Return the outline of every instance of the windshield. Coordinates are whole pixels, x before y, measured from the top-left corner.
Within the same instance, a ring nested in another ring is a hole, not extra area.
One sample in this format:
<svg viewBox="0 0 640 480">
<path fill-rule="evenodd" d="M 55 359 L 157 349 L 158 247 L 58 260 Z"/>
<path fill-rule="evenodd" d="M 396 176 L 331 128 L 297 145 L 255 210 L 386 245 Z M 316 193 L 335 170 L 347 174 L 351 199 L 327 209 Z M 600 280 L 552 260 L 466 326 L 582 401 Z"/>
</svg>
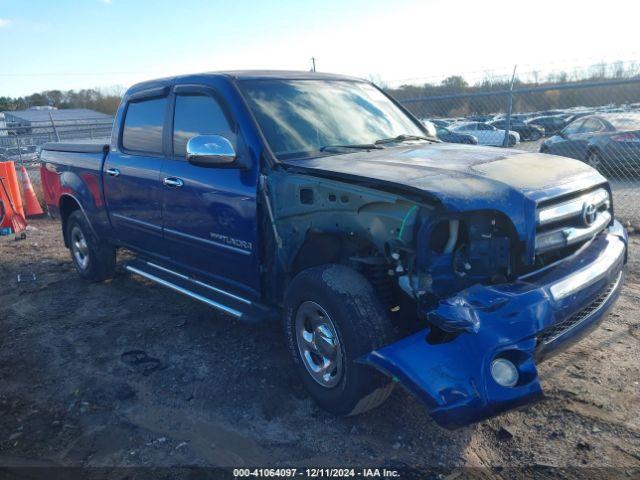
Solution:
<svg viewBox="0 0 640 480">
<path fill-rule="evenodd" d="M 241 88 L 271 149 L 278 159 L 302 158 L 317 155 L 331 146 L 363 146 L 375 144 L 376 141 L 404 135 L 425 136 L 424 132 L 398 107 L 377 89 L 368 83 L 340 80 L 246 80 L 240 82 Z"/>
</svg>

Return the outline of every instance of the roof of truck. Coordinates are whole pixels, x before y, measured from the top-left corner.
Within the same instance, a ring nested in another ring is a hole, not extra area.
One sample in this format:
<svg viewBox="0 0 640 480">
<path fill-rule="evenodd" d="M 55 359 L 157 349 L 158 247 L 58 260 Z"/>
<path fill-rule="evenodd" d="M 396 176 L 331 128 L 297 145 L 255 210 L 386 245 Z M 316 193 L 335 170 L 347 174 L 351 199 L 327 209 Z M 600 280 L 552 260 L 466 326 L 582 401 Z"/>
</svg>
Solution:
<svg viewBox="0 0 640 480">
<path fill-rule="evenodd" d="M 162 87 L 170 84 L 179 79 L 193 79 L 199 77 L 222 77 L 233 78 L 238 80 L 259 79 L 314 80 L 334 80 L 363 81 L 363 79 L 344 75 L 328 73 L 303 71 L 271 70 L 231 70 L 227 71 L 218 71 L 197 73 L 156 79 L 143 82 L 133 85 L 128 92 L 133 92 L 156 87 Z"/>
<path fill-rule="evenodd" d="M 362 81 L 362 79 L 354 77 L 338 74 L 320 72 L 300 71 L 276 70 L 236 70 L 238 71 L 212 72 L 210 74 L 220 74 L 230 76 L 239 79 L 327 79 L 350 80 Z"/>
</svg>

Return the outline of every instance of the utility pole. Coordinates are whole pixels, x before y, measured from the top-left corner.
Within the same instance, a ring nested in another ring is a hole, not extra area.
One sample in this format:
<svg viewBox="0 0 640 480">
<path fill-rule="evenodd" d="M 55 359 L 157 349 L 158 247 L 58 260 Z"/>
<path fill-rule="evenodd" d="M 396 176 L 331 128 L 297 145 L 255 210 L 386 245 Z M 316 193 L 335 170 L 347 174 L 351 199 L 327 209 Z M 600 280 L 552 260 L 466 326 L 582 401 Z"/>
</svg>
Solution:
<svg viewBox="0 0 640 480">
<path fill-rule="evenodd" d="M 316 58 L 312 56 L 311 59 L 312 64 L 312 68 L 311 70 L 312 72 L 316 72 Z"/>
</svg>

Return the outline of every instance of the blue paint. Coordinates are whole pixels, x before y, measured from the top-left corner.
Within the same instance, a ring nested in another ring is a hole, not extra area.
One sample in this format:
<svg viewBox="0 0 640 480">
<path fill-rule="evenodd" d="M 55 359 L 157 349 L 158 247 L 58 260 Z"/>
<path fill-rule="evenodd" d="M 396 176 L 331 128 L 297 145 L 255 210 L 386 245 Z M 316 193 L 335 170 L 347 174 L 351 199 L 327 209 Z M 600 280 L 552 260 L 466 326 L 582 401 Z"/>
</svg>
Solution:
<svg viewBox="0 0 640 480">
<path fill-rule="evenodd" d="M 406 202 L 417 198 L 421 206 L 408 209 L 392 239 L 400 243 L 414 242 L 417 270 L 432 275 L 437 302 L 418 302 L 418 315 L 449 335 L 439 341 L 432 339 L 429 327 L 365 356 L 360 360 L 397 379 L 425 403 L 434 419 L 449 429 L 477 421 L 534 401 L 542 396 L 535 365 L 578 339 L 600 322 L 619 294 L 620 285 L 597 313 L 549 344 L 539 345 L 538 336 L 556 323 L 571 317 L 593 302 L 623 269 L 627 258 L 618 261 L 596 282 L 556 302 L 550 297 L 549 286 L 603 257 L 616 242 L 628 242 L 623 228 L 616 222 L 579 252 L 549 269 L 527 278 L 497 285 L 483 285 L 480 278 L 468 278 L 465 286 L 451 273 L 452 254 L 432 254 L 428 245 L 431 233 L 439 221 L 468 215 L 478 218 L 483 211 L 505 219 L 512 228 L 514 243 L 521 243 L 523 264 L 531 265 L 534 259 L 536 206 L 542 201 L 601 185 L 609 188 L 604 177 L 580 162 L 503 149 L 447 144 L 418 144 L 279 162 L 269 149 L 237 85 L 236 78 L 341 78 L 307 73 L 242 72 L 227 74 L 205 74 L 150 81 L 132 87 L 126 94 L 117 113 L 111 142 L 105 146 L 46 146 L 42 161 L 56 165 L 56 173 L 48 177 L 47 189 L 55 193 L 50 209 L 56 213 L 67 199 L 79 203 L 98 236 L 181 271 L 210 279 L 212 284 L 277 306 L 288 279 L 285 267 L 272 259 L 267 238 L 271 231 L 257 179 L 277 169 L 281 179 L 290 171 L 311 175 L 313 182 L 321 182 L 323 177 L 397 193 Z M 237 163 L 230 168 L 208 168 L 196 166 L 174 154 L 172 137 L 175 96 L 182 89 L 195 89 L 218 100 L 229 119 L 236 139 Z M 128 106 L 145 98 L 164 98 L 166 110 L 156 153 L 127 150 L 121 134 Z M 501 387 L 492 380 L 489 367 L 496 356 L 504 356 L 517 365 L 521 381 L 513 388 Z M 162 185 L 163 177 L 178 177 L 185 182 L 178 190 Z M 292 238 L 283 238 L 286 247 L 278 252 L 296 252 L 299 245 L 286 245 Z M 417 220 L 425 204 L 432 217 Z M 273 272 L 266 272 L 265 265 L 273 265 Z M 107 175 L 109 171 L 118 170 L 118 176 Z"/>
</svg>

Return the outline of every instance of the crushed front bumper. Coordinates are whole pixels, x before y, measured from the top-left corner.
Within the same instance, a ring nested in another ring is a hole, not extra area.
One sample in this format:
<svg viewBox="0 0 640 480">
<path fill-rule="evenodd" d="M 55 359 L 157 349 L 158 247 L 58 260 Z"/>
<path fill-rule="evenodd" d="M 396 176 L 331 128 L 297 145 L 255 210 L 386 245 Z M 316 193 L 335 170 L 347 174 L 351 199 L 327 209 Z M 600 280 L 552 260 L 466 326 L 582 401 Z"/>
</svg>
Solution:
<svg viewBox="0 0 640 480">
<path fill-rule="evenodd" d="M 598 325 L 617 299 L 623 284 L 627 250 L 627 236 L 623 227 L 616 222 L 573 256 L 542 272 L 511 284 L 488 286 L 476 285 L 459 293 L 428 314 L 438 316 L 441 322 L 452 314 L 451 305 L 457 305 L 467 310 L 463 316 L 475 318 L 473 331 L 460 333 L 451 340 L 439 343 L 428 343 L 428 328 L 366 355 L 362 361 L 391 376 L 424 401 L 435 421 L 446 428 L 457 428 L 537 400 L 543 395 L 538 378 L 536 364 L 576 341 Z M 506 358 L 516 365 L 519 375 L 518 383 L 513 387 L 503 387 L 494 380 L 490 372 L 492 361 L 498 357 Z M 452 318 L 452 322 L 458 322 L 460 318 Z"/>
</svg>

